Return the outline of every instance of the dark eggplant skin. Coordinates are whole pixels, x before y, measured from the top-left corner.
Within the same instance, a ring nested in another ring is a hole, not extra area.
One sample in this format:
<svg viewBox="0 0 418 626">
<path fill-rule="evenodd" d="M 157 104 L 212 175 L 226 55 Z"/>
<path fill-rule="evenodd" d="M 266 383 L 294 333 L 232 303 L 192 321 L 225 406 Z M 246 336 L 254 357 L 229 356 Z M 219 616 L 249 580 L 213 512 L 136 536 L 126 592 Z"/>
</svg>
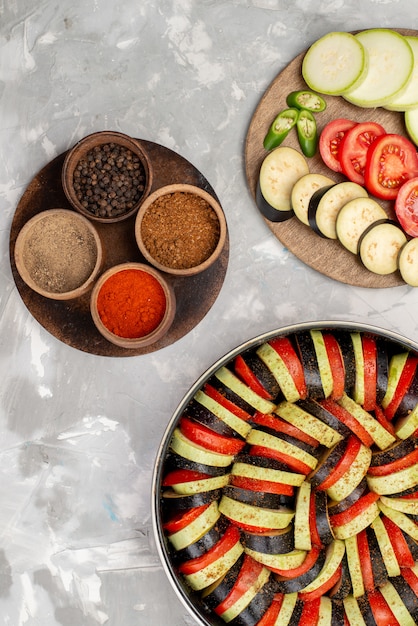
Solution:
<svg viewBox="0 0 418 626">
<path fill-rule="evenodd" d="M 346 510 L 352 506 L 357 500 L 365 494 L 368 488 L 367 481 L 366 477 L 364 477 L 357 487 L 344 499 L 340 501 L 334 503 L 333 501 L 328 503 L 328 513 L 331 515 L 340 513 Z"/>
<path fill-rule="evenodd" d="M 328 510 L 327 495 L 325 491 L 314 491 L 315 512 L 316 524 L 319 536 L 321 541 L 324 546 L 329 545 L 334 539 L 334 537 L 329 519 Z"/>
<path fill-rule="evenodd" d="M 276 460 L 261 456 L 246 454 L 241 453 L 235 457 L 235 462 L 238 463 L 238 462 L 258 467 L 271 469 L 289 472 L 289 466 Z"/>
<path fill-rule="evenodd" d="M 348 395 L 350 395 L 355 383 L 355 377 L 356 373 L 355 368 L 354 349 L 350 331 L 345 330 L 333 331 L 334 335 L 340 346 L 343 358 L 345 373 L 345 390 Z"/>
<path fill-rule="evenodd" d="M 258 181 L 256 188 L 256 204 L 259 210 L 264 217 L 270 221 L 275 222 L 282 222 L 286 221 L 294 216 L 294 212 L 293 209 L 286 211 L 277 210 L 267 202 L 261 190 L 260 184 Z"/>
<path fill-rule="evenodd" d="M 322 187 L 316 190 L 312 195 L 309 201 L 308 208 L 308 221 L 310 226 L 315 233 L 321 237 L 325 239 L 325 236 L 317 226 L 316 217 L 316 213 L 320 202 L 325 193 L 337 184 L 335 183 Z"/>
<path fill-rule="evenodd" d="M 377 404 L 380 404 L 386 392 L 388 383 L 389 363 L 389 358 L 387 346 L 385 340 L 381 338 L 376 338 L 375 342 L 376 344 L 376 366 L 377 370 L 376 389 L 376 400 Z"/>
<path fill-rule="evenodd" d="M 352 588 L 351 577 L 349 571 L 347 557 L 345 553 L 341 562 L 341 575 L 340 579 L 333 588 L 329 591 L 328 596 L 334 601 L 338 600 L 342 601 L 346 597 L 352 592 Z"/>
<path fill-rule="evenodd" d="M 222 381 L 217 378 L 215 373 L 208 381 L 208 384 L 214 388 L 220 393 L 227 399 L 236 405 L 236 406 L 245 411 L 249 414 L 253 416 L 256 410 L 240 396 L 231 389 L 225 385 Z"/>
<path fill-rule="evenodd" d="M 194 399 L 192 399 L 183 411 L 183 415 L 223 436 L 230 437 L 237 439 L 242 439 L 242 436 L 230 426 L 204 406 Z"/>
<path fill-rule="evenodd" d="M 187 469 L 207 474 L 213 477 L 220 476 L 230 472 L 232 465 L 227 467 L 223 467 L 211 466 L 193 461 L 179 455 L 173 452 L 169 452 L 165 459 L 164 468 L 164 473 L 167 474 L 172 471 L 179 469 Z"/>
<path fill-rule="evenodd" d="M 344 618 L 345 612 L 344 606 L 342 601 L 338 599 L 332 599 L 332 607 L 331 626 L 345 626 L 346 623 Z"/>
<path fill-rule="evenodd" d="M 418 620 L 418 598 L 414 591 L 409 585 L 402 575 L 394 577 L 390 578 L 390 581 L 398 593 L 402 600 L 406 608 L 409 612 L 413 619 L 417 622 Z"/>
<path fill-rule="evenodd" d="M 311 398 L 306 398 L 308 399 L 298 401 L 296 404 L 304 410 L 319 419 L 344 437 L 348 437 L 351 433 L 350 429 L 318 402 Z"/>
<path fill-rule="evenodd" d="M 403 530 L 401 528 L 401 531 L 403 535 L 405 540 L 414 560 L 418 562 L 418 543 L 407 533 Z"/>
<path fill-rule="evenodd" d="M 347 447 L 348 439 L 343 439 L 336 444 L 331 448 L 324 450 L 316 468 L 309 475 L 309 479 L 313 487 L 319 487 L 329 475 L 343 455 Z"/>
<path fill-rule="evenodd" d="M 417 404 L 418 392 L 418 372 L 416 371 L 411 383 L 407 391 L 403 397 L 395 413 L 394 419 L 398 419 L 407 415 L 415 408 Z"/>
<path fill-rule="evenodd" d="M 372 611 L 370 605 L 369 601 L 366 595 L 364 595 L 356 598 L 357 602 L 359 608 L 364 621 L 367 626 L 380 626 L 376 622 Z"/>
<path fill-rule="evenodd" d="M 418 438 L 414 437 L 410 437 L 403 440 L 397 441 L 391 446 L 383 450 L 373 451 L 370 464 L 372 467 L 384 465 L 400 459 L 416 449 L 418 446 Z"/>
<path fill-rule="evenodd" d="M 325 397 L 314 345 L 311 335 L 308 331 L 304 331 L 295 334 L 295 339 L 298 355 L 301 361 L 303 368 L 305 380 L 309 397 L 317 399 L 324 399 Z"/>
<path fill-rule="evenodd" d="M 388 575 L 381 551 L 374 530 L 369 526 L 365 531 L 367 537 L 371 559 L 373 576 L 375 584 L 375 587 L 379 587 L 383 585 L 388 580 Z"/>
<path fill-rule="evenodd" d="M 280 386 L 268 367 L 267 366 L 258 355 L 255 349 L 248 351 L 241 355 L 247 365 L 264 389 L 270 394 L 272 401 L 277 403 L 278 400 L 283 397 Z"/>
<path fill-rule="evenodd" d="M 281 507 L 289 507 L 293 505 L 295 497 L 265 492 L 255 491 L 231 485 L 228 485 L 223 488 L 223 494 L 237 501 L 268 509 L 277 509 Z"/>
<path fill-rule="evenodd" d="M 272 602 L 276 591 L 274 579 L 269 578 L 262 588 L 240 614 L 228 623 L 234 626 L 256 626 Z"/>
<path fill-rule="evenodd" d="M 222 491 L 221 489 L 215 489 L 210 491 L 206 491 L 189 495 L 179 495 L 169 488 L 162 492 L 162 506 L 164 517 L 196 507 L 211 503 L 212 501 L 217 500 L 221 497 Z"/>
<path fill-rule="evenodd" d="M 210 611 L 223 602 L 230 592 L 238 576 L 243 564 L 246 555 L 243 552 L 237 560 L 218 584 L 212 588 L 212 590 L 208 593 L 204 591 L 202 595 L 202 602 L 206 609 Z"/>
<path fill-rule="evenodd" d="M 196 558 L 201 556 L 213 547 L 221 538 L 224 534 L 230 523 L 225 517 L 221 515 L 216 524 L 203 535 L 199 540 L 183 549 L 177 551 L 173 550 L 173 564 L 179 563 L 178 564 L 190 559 Z"/>
<path fill-rule="evenodd" d="M 287 528 L 280 531 L 276 531 L 261 533 L 252 533 L 245 531 L 241 531 L 241 540 L 244 547 L 265 554 L 284 554 L 290 552 L 294 549 L 294 528 L 292 523 Z"/>
<path fill-rule="evenodd" d="M 298 577 L 289 579 L 276 575 L 275 576 L 277 587 L 277 591 L 284 593 L 291 593 L 300 591 L 315 579 L 321 570 L 324 564 L 326 556 L 325 554 L 325 550 L 321 550 L 316 561 L 310 569 L 305 573 Z"/>
</svg>

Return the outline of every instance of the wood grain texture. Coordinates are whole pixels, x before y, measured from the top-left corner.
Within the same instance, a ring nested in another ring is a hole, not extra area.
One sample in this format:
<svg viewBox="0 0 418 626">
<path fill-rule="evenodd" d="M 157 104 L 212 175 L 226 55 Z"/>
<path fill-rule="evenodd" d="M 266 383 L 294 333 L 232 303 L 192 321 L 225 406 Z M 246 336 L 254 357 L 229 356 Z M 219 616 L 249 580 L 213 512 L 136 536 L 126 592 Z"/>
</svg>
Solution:
<svg viewBox="0 0 418 626">
<path fill-rule="evenodd" d="M 343 283 L 361 287 L 376 288 L 394 287 L 405 284 L 398 271 L 385 277 L 369 272 L 362 264 L 358 257 L 345 249 L 338 241 L 326 239 L 319 236 L 295 217 L 283 223 L 273 223 L 259 214 L 280 242 L 305 264 L 327 276 Z M 276 115 L 286 107 L 286 97 L 292 91 L 307 88 L 301 73 L 302 61 L 306 51 L 304 51 L 276 76 L 262 97 L 249 124 L 245 144 L 245 165 L 247 182 L 254 201 L 260 166 L 267 153 L 263 146 L 263 140 Z M 403 114 L 389 111 L 382 108 L 370 109 L 357 107 L 347 102 L 342 97 L 326 96 L 327 109 L 316 116 L 319 133 L 328 121 L 339 118 L 348 118 L 359 122 L 372 120 L 379 123 L 389 132 L 406 134 Z M 318 154 L 308 160 L 310 171 L 314 173 L 323 173 L 337 182 L 346 180 L 342 175 L 329 171 Z M 291 131 L 283 144 L 300 150 L 296 133 Z M 389 217 L 394 217 L 393 203 L 378 200 Z M 416 30 L 394 29 L 405 35 L 418 35 Z"/>
<path fill-rule="evenodd" d="M 136 349 L 121 348 L 110 343 L 97 331 L 90 314 L 90 293 L 72 301 L 57 301 L 46 298 L 36 293 L 25 284 L 17 271 L 14 259 L 14 249 L 17 236 L 21 228 L 33 215 L 50 208 L 71 208 L 64 193 L 61 182 L 61 171 L 66 153 L 63 153 L 47 164 L 34 178 L 26 189 L 17 206 L 12 223 L 9 244 L 11 269 L 18 290 L 25 305 L 38 322 L 56 338 L 78 350 L 97 355 L 114 357 L 135 356 L 156 351 L 175 342 L 194 328 L 203 318 L 215 302 L 224 281 L 229 259 L 229 239 L 227 234 L 226 242 L 220 258 L 204 272 L 190 277 L 176 277 L 164 274 L 174 289 L 177 305 L 175 319 L 168 333 L 160 340 L 152 345 Z M 153 170 L 153 182 L 151 192 L 165 185 L 182 182 L 200 187 L 219 200 L 206 178 L 187 160 L 171 150 L 153 142 L 140 140 L 141 146 L 148 152 Z M 105 224 L 94 222 L 102 240 L 104 251 L 104 271 L 116 264 L 131 261 L 147 263 L 137 247 L 134 230 L 135 216 L 122 222 Z"/>
</svg>

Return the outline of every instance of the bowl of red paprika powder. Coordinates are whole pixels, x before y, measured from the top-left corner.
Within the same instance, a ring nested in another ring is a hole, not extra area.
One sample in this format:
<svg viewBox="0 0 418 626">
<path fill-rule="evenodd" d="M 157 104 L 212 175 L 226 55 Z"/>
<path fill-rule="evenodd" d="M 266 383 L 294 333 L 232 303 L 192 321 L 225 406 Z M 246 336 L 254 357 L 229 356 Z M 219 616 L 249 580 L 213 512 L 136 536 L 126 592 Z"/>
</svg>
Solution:
<svg viewBox="0 0 418 626">
<path fill-rule="evenodd" d="M 174 319 L 176 307 L 174 292 L 169 284 L 156 269 L 141 263 L 127 262 L 112 267 L 102 274 L 93 288 L 90 307 L 93 320 L 99 332 L 109 341 L 115 345 L 126 348 L 140 348 L 156 342 L 162 338 L 169 329 Z"/>
<path fill-rule="evenodd" d="M 67 198 L 73 208 L 90 219 L 102 222 L 114 222 L 126 219 L 134 215 L 150 191 L 152 183 L 152 171 L 151 164 L 146 152 L 137 140 L 125 134 L 115 131 L 101 131 L 91 134 L 80 140 L 66 155 L 62 170 L 62 185 Z"/>
<path fill-rule="evenodd" d="M 224 248 L 227 232 L 227 227 L 225 215 L 218 201 L 208 191 L 196 186 L 182 183 L 164 186 L 151 193 L 141 206 L 136 217 L 135 226 L 135 235 L 138 246 L 145 259 L 160 271 L 180 276 L 194 275 L 205 270 L 217 260 Z"/>
</svg>

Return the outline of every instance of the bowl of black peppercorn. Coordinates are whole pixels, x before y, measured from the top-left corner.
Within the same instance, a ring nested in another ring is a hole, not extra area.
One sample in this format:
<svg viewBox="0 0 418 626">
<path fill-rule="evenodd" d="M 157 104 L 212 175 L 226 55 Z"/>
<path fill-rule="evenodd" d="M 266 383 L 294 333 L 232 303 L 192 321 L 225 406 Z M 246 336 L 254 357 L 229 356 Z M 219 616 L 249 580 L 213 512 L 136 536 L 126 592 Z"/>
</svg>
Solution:
<svg viewBox="0 0 418 626">
<path fill-rule="evenodd" d="M 135 214 L 149 193 L 152 183 L 152 168 L 148 156 L 138 140 L 127 135 L 116 131 L 100 131 L 86 136 L 71 148 L 65 157 L 62 170 L 62 183 L 65 194 L 72 207 L 87 218 L 101 222 L 114 222 L 126 219 Z"/>
</svg>

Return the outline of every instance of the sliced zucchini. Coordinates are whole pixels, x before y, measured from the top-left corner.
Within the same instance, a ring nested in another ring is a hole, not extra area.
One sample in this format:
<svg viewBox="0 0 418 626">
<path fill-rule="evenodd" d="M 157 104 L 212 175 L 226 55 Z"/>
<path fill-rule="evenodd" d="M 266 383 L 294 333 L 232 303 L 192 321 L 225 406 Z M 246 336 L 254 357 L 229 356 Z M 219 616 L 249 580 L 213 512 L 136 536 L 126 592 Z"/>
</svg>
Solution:
<svg viewBox="0 0 418 626">
<path fill-rule="evenodd" d="M 358 184 L 350 181 L 345 181 L 316 191 L 311 198 L 308 210 L 308 214 L 309 224 L 316 233 L 326 238 L 333 239 L 337 239 L 336 223 L 339 212 L 346 203 L 356 198 L 367 198 L 368 194 L 365 188 Z"/>
<path fill-rule="evenodd" d="M 367 58 L 361 41 L 350 33 L 337 31 L 326 34 L 311 45 L 304 57 L 302 64 L 302 74 L 305 81 L 312 90 L 331 95 L 340 95 L 352 89 L 361 83 L 367 71 Z"/>
<path fill-rule="evenodd" d="M 245 547 L 245 552 L 254 558 L 255 560 L 269 568 L 284 570 L 291 570 L 301 566 L 306 557 L 306 551 L 296 549 L 286 553 L 268 554 L 259 552 Z"/>
<path fill-rule="evenodd" d="M 346 538 L 345 540 L 347 561 L 353 589 L 352 593 L 355 598 L 362 596 L 365 592 L 365 590 L 361 566 L 361 556 L 359 552 L 356 534 Z"/>
<path fill-rule="evenodd" d="M 305 225 L 309 226 L 308 213 L 309 202 L 312 196 L 317 190 L 334 184 L 334 181 L 330 178 L 324 175 L 315 173 L 309 173 L 299 179 L 293 187 L 291 194 L 291 206 L 297 218 Z"/>
<path fill-rule="evenodd" d="M 418 541 L 418 527 L 416 523 L 404 513 L 391 508 L 386 506 L 380 499 L 378 505 L 381 511 L 385 516 L 389 518 L 416 541 Z"/>
<path fill-rule="evenodd" d="M 309 551 L 312 547 L 310 527 L 310 516 L 311 486 L 310 482 L 305 481 L 299 488 L 297 493 L 295 507 L 294 530 L 294 544 L 296 549 Z"/>
<path fill-rule="evenodd" d="M 412 109 L 407 110 L 404 115 L 406 129 L 409 136 L 414 143 L 418 145 L 418 104 L 417 107 Z"/>
<path fill-rule="evenodd" d="M 418 237 L 410 240 L 403 246 L 398 255 L 398 267 L 403 280 L 411 286 L 416 287 L 418 286 Z"/>
<path fill-rule="evenodd" d="M 380 591 L 388 604 L 398 623 L 404 626 L 415 626 L 416 622 L 415 621 L 407 609 L 398 592 L 389 580 L 384 585 L 380 587 Z"/>
<path fill-rule="evenodd" d="M 258 184 L 258 191 L 256 195 L 256 199 L 257 205 L 260 211 L 268 220 L 276 222 L 286 220 L 294 215 L 291 203 L 291 194 L 294 184 L 303 176 L 309 173 L 309 169 L 308 164 L 304 156 L 294 148 L 284 146 L 280 146 L 269 153 L 264 159 L 261 165 Z"/>
<path fill-rule="evenodd" d="M 418 515 L 418 499 L 413 499 L 398 497 L 390 497 L 382 495 L 380 498 L 381 502 L 388 507 L 410 515 Z"/>
<path fill-rule="evenodd" d="M 308 466 L 313 470 L 316 466 L 318 462 L 314 456 L 295 445 L 281 438 L 254 428 L 250 433 L 247 439 L 247 444 L 266 447 L 277 451 L 294 458 Z"/>
<path fill-rule="evenodd" d="M 388 576 L 398 576 L 400 573 L 400 567 L 396 555 L 385 526 L 382 521 L 380 515 L 375 518 L 370 527 L 375 534 Z"/>
<path fill-rule="evenodd" d="M 223 495 L 219 504 L 219 511 L 239 526 L 241 524 L 248 524 L 251 519 L 251 526 L 272 529 L 282 529 L 288 527 L 294 516 L 294 512 L 286 508 L 270 509 L 250 505 L 250 504 L 237 501 L 227 496 Z"/>
<path fill-rule="evenodd" d="M 315 439 L 325 446 L 331 448 L 343 438 L 337 431 L 329 426 L 323 421 L 306 411 L 299 405 L 284 401 L 277 406 L 275 413 L 281 418 Z"/>
<path fill-rule="evenodd" d="M 367 476 L 368 485 L 370 490 L 381 495 L 389 495 L 396 494 L 402 491 L 415 487 L 418 483 L 418 464 L 416 464 L 385 476 Z"/>
<path fill-rule="evenodd" d="M 168 538 L 175 550 L 179 550 L 183 549 L 199 540 L 208 530 L 214 526 L 220 517 L 220 513 L 218 507 L 218 503 L 214 501 L 193 521 L 184 528 L 168 536 Z"/>
<path fill-rule="evenodd" d="M 398 224 L 388 219 L 376 222 L 366 229 L 360 238 L 359 243 L 359 255 L 362 262 L 367 269 L 372 272 L 381 275 L 386 275 L 391 274 L 398 269 L 398 257 L 401 250 L 407 241 L 406 235 Z"/>
<path fill-rule="evenodd" d="M 403 92 L 388 103 L 385 108 L 389 110 L 403 112 L 413 108 L 418 107 L 418 37 L 412 36 L 405 36 L 406 41 L 408 42 L 413 52 L 414 62 L 413 71 L 411 77 L 407 86 Z"/>
<path fill-rule="evenodd" d="M 319 588 L 331 578 L 339 566 L 345 553 L 345 542 L 338 539 L 335 539 L 327 548 L 325 562 L 321 571 L 314 581 L 305 587 L 302 591 L 302 593 L 309 593 Z"/>
<path fill-rule="evenodd" d="M 384 208 L 374 199 L 369 197 L 361 197 L 349 201 L 342 207 L 337 216 L 336 223 L 336 232 L 339 242 L 348 250 L 354 254 L 357 254 L 358 248 L 358 242 L 360 237 L 367 227 L 379 220 L 387 218 Z"/>
<path fill-rule="evenodd" d="M 332 500 L 336 501 L 340 501 L 346 498 L 360 483 L 366 474 L 370 463 L 371 455 L 370 449 L 366 445 L 361 444 L 359 451 L 352 464 L 348 470 L 333 485 L 327 489 L 327 493 Z"/>
<path fill-rule="evenodd" d="M 253 391 L 232 372 L 226 367 L 222 367 L 215 372 L 215 377 L 223 383 L 227 387 L 254 409 L 266 413 L 268 413 L 275 409 L 275 404 L 263 398 Z"/>
<path fill-rule="evenodd" d="M 193 442 L 184 436 L 180 429 L 176 428 L 173 433 L 173 436 L 170 445 L 171 450 L 177 454 L 193 461 L 196 461 L 208 465 L 212 465 L 218 467 L 228 467 L 233 461 L 234 456 L 211 451 Z"/>
<path fill-rule="evenodd" d="M 368 67 L 366 75 L 360 85 L 356 86 L 345 93 L 343 97 L 349 102 L 357 106 L 373 108 L 386 105 L 402 94 L 406 88 L 411 78 L 414 66 L 414 57 L 411 47 L 405 37 L 393 30 L 382 28 L 376 28 L 362 31 L 355 35 L 356 38 L 365 50 L 368 57 Z"/>
<path fill-rule="evenodd" d="M 395 442 L 395 437 L 384 428 L 370 413 L 366 411 L 350 397 L 345 394 L 338 403 L 345 408 L 370 435 L 377 446 L 382 450 L 386 448 Z"/>
</svg>

